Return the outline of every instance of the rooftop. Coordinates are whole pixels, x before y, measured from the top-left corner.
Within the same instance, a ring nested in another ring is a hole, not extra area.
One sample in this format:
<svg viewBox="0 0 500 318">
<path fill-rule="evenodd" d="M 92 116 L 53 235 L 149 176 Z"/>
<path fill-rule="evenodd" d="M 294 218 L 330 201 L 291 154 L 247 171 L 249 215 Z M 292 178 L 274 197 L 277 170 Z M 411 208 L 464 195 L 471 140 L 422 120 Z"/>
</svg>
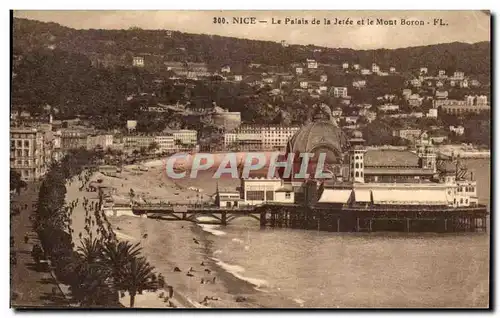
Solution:
<svg viewBox="0 0 500 318">
<path fill-rule="evenodd" d="M 384 149 L 380 150 L 367 150 L 364 159 L 365 167 L 413 167 L 417 168 L 420 167 L 419 163 L 419 159 L 417 155 L 413 153 L 408 151 L 404 151 L 388 149 Z"/>
</svg>

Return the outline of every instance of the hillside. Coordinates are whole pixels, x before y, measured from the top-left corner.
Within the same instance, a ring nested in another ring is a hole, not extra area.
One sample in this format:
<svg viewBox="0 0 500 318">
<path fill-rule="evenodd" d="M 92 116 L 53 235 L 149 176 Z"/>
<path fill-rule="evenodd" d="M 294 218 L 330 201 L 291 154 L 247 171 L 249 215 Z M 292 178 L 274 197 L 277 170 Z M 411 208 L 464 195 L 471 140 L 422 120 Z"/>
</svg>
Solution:
<svg viewBox="0 0 500 318">
<path fill-rule="evenodd" d="M 286 48 L 275 42 L 250 40 L 198 34 L 192 34 L 163 30 L 144 30 L 135 28 L 128 30 L 76 30 L 53 23 L 47 23 L 25 19 L 13 18 L 13 49 L 15 54 L 47 47 L 56 48 L 65 51 L 83 54 L 89 57 L 96 56 L 105 56 L 124 63 L 134 55 L 139 54 L 156 56 L 164 60 L 175 61 L 206 62 L 212 70 L 226 63 L 236 69 L 243 68 L 250 63 L 257 63 L 267 65 L 276 65 L 285 67 L 294 62 L 303 61 L 307 58 L 315 58 L 319 63 L 332 64 L 339 64 L 345 61 L 368 66 L 373 62 L 378 63 L 384 70 L 393 65 L 399 71 L 403 72 L 416 69 L 424 65 L 432 72 L 438 69 L 445 69 L 448 73 L 456 70 L 460 70 L 489 82 L 490 66 L 490 42 L 481 42 L 473 44 L 459 43 L 451 43 L 389 50 L 385 49 L 371 50 L 356 50 L 341 48 L 322 48 L 315 46 L 292 45 Z"/>
</svg>

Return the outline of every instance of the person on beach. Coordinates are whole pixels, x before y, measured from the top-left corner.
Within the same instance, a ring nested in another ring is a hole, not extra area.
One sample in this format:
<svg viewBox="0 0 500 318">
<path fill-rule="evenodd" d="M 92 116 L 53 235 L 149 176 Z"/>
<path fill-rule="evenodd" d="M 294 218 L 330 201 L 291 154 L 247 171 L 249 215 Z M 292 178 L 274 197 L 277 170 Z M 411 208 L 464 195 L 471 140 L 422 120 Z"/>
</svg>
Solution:
<svg viewBox="0 0 500 318">
<path fill-rule="evenodd" d="M 164 288 L 165 286 L 165 279 L 161 273 L 158 276 L 158 284 L 159 288 Z"/>
</svg>

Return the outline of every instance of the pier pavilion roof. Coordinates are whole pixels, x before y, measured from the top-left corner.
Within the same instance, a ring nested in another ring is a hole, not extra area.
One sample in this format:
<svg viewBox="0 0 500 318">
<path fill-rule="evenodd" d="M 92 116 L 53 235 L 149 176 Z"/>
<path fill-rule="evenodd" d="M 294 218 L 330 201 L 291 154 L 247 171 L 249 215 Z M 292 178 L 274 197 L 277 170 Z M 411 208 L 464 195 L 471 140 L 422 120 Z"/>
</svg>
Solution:
<svg viewBox="0 0 500 318">
<path fill-rule="evenodd" d="M 395 205 L 447 205 L 448 203 L 447 197 L 445 189 L 410 189 L 406 190 L 400 189 L 372 189 L 373 202 L 374 204 Z"/>
<path fill-rule="evenodd" d="M 369 189 L 355 189 L 354 192 L 354 197 L 356 202 L 370 202 L 372 201 L 371 194 L 371 190 Z"/>
<path fill-rule="evenodd" d="M 340 203 L 344 204 L 348 203 L 349 200 L 352 194 L 352 189 L 324 189 L 318 201 L 318 203 Z"/>
<path fill-rule="evenodd" d="M 393 150 L 385 150 L 368 150 L 365 154 L 364 159 L 364 163 L 365 167 L 412 167 L 416 168 L 420 167 L 419 162 L 419 158 L 416 154 L 409 151 Z"/>
<path fill-rule="evenodd" d="M 365 175 L 425 175 L 429 176 L 434 174 L 434 171 L 432 169 L 416 168 L 410 168 L 402 167 L 398 168 L 388 167 L 368 167 L 364 169 Z"/>
<path fill-rule="evenodd" d="M 338 163 L 342 160 L 342 153 L 348 148 L 349 144 L 348 140 L 342 129 L 335 124 L 332 120 L 326 119 L 319 119 L 304 126 L 292 136 L 287 145 L 287 153 L 313 153 L 317 154 L 322 153 L 326 153 L 326 158 L 325 162 L 329 164 Z"/>
</svg>

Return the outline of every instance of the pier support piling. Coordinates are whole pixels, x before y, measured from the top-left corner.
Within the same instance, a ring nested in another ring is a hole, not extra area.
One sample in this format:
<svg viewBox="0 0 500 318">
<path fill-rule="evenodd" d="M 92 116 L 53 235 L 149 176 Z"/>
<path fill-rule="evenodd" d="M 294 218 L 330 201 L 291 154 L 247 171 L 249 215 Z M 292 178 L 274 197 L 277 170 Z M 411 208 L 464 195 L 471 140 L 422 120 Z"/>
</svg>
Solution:
<svg viewBox="0 0 500 318">
<path fill-rule="evenodd" d="M 225 226 L 226 224 L 227 226 L 227 212 L 221 212 L 221 224 Z"/>
<path fill-rule="evenodd" d="M 260 213 L 260 225 L 261 227 L 265 227 L 267 222 L 266 217 L 266 212 L 264 211 Z"/>
</svg>

